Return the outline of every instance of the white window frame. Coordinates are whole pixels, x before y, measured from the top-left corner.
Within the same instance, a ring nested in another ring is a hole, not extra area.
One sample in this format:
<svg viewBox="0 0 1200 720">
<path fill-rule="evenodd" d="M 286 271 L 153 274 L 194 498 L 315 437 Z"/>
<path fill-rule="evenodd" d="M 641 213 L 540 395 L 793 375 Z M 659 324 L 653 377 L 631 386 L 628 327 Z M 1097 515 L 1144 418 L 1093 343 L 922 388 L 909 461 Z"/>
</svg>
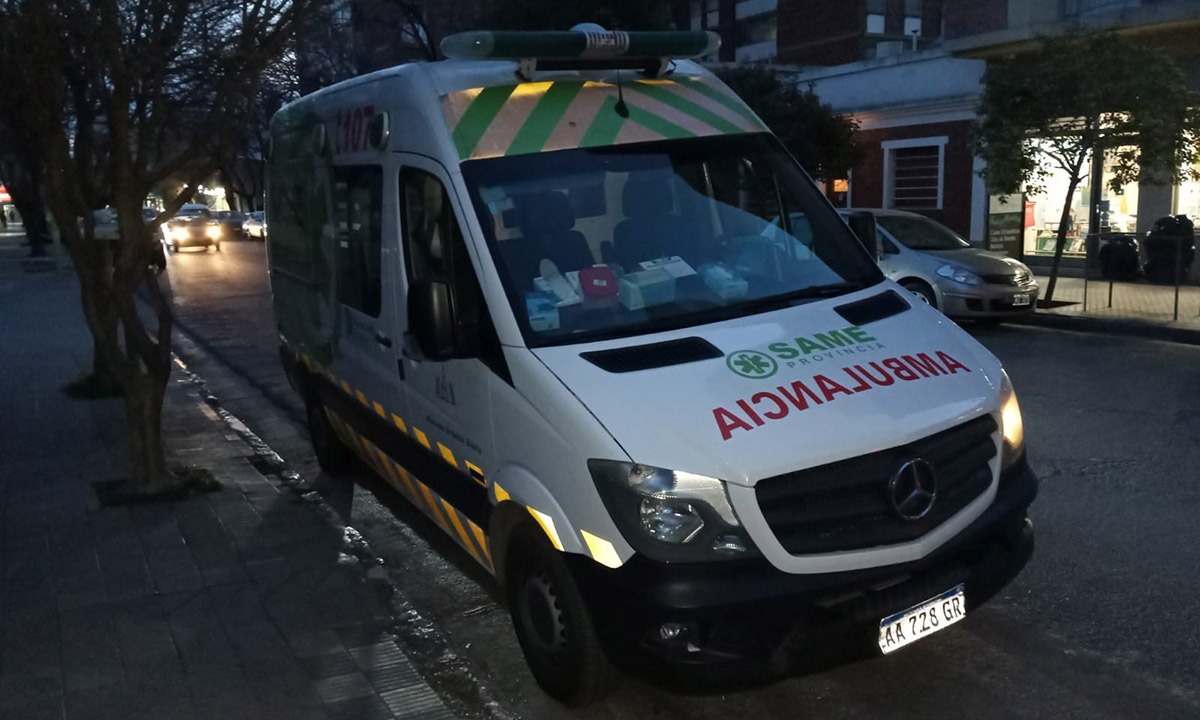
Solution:
<svg viewBox="0 0 1200 720">
<path fill-rule="evenodd" d="M 937 202 L 936 209 L 943 210 L 944 198 L 945 172 L 945 148 L 948 141 L 948 136 L 931 136 L 927 137 L 885 141 L 881 142 L 881 148 L 883 152 L 883 206 L 889 209 L 895 208 L 894 187 L 894 171 L 893 150 L 917 147 L 938 147 L 938 155 Z"/>
</svg>

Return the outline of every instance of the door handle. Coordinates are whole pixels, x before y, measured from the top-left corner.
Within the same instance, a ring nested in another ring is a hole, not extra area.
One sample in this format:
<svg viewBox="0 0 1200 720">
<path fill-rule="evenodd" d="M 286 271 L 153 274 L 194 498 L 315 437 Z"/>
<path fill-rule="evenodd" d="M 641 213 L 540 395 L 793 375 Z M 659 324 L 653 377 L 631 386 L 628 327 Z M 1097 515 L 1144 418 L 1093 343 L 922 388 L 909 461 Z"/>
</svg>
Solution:
<svg viewBox="0 0 1200 720">
<path fill-rule="evenodd" d="M 388 337 L 382 334 L 383 333 L 376 332 L 375 339 L 377 343 L 384 347 L 391 348 L 393 345 L 392 340 Z"/>
</svg>

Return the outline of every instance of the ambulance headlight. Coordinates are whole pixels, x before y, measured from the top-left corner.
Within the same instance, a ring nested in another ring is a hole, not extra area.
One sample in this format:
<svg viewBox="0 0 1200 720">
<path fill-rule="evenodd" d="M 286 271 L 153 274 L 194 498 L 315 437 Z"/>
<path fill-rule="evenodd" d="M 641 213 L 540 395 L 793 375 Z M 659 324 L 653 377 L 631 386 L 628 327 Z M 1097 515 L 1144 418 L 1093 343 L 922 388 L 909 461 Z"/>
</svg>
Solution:
<svg viewBox="0 0 1200 720">
<path fill-rule="evenodd" d="M 1003 439 L 1002 469 L 1007 468 L 1019 460 L 1024 451 L 1024 439 L 1023 422 L 1017 396 L 1007 373 L 1002 371 L 1001 398 L 1001 420 Z"/>
<path fill-rule="evenodd" d="M 592 459 L 587 464 L 606 507 L 627 540 L 634 549 L 654 559 L 666 562 L 689 562 L 749 556 L 753 547 L 731 505 L 724 481 L 715 478 L 629 462 Z"/>
</svg>

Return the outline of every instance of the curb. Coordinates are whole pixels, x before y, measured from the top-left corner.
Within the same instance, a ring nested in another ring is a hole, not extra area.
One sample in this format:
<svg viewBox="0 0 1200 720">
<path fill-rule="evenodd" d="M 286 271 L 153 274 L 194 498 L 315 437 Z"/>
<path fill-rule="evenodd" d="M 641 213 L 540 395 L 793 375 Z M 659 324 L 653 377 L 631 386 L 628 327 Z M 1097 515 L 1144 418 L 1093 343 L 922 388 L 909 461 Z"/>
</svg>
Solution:
<svg viewBox="0 0 1200 720">
<path fill-rule="evenodd" d="M 1031 314 L 1006 319 L 1007 324 L 1049 328 L 1068 331 L 1118 335 L 1200 346 L 1200 329 L 1196 329 L 1146 322 L 1125 318 L 1121 319 L 1099 318 L 1041 312 L 1036 312 Z"/>
</svg>

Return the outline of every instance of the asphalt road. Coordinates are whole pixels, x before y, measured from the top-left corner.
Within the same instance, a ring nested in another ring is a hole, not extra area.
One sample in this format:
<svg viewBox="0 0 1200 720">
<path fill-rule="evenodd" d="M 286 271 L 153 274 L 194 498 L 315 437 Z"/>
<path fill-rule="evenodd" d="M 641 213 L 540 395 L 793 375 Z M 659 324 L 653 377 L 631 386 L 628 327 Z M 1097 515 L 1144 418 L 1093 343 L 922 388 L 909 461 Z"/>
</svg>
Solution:
<svg viewBox="0 0 1200 720">
<path fill-rule="evenodd" d="M 543 697 L 525 668 L 507 616 L 490 581 L 456 546 L 366 471 L 337 479 L 320 476 L 303 431 L 301 407 L 280 372 L 263 244 L 254 241 L 223 243 L 223 253 L 187 251 L 171 256 L 169 271 L 182 331 L 181 353 L 228 407 L 324 494 L 327 499 L 374 547 L 414 611 L 434 626 L 410 632 L 414 653 L 433 682 L 469 714 L 547 718 L 727 720 L 731 717 L 848 718 L 1200 718 L 1200 522 L 1200 348 L 1130 338 L 1010 326 L 969 330 L 1004 361 L 1019 392 L 1031 458 L 1044 483 L 1032 513 L 1039 537 L 1034 559 L 1019 578 L 995 600 L 954 627 L 893 656 L 743 691 L 708 695 L 663 690 L 630 678 L 612 701 L 571 712 Z M 474 680 L 499 702 L 493 706 L 471 705 Z"/>
</svg>

